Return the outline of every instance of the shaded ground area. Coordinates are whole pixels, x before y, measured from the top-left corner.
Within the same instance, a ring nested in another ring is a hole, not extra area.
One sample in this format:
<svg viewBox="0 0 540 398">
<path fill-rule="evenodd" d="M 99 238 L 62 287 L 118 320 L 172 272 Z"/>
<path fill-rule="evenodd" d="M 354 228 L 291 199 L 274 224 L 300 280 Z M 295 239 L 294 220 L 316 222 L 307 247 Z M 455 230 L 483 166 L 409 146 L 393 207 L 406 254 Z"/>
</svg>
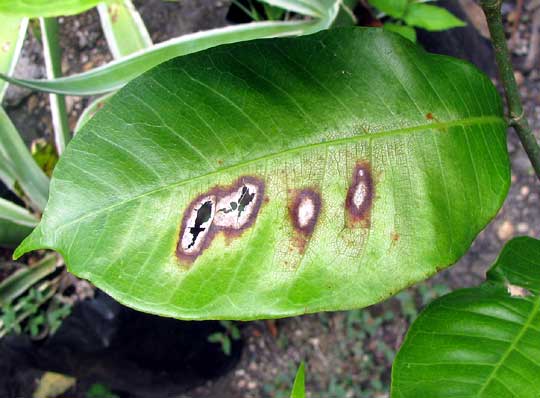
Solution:
<svg viewBox="0 0 540 398">
<path fill-rule="evenodd" d="M 410 323 L 427 302 L 451 289 L 476 285 L 484 279 L 484 273 L 507 240 L 518 235 L 540 236 L 540 187 L 534 176 L 528 160 L 515 134 L 511 130 L 508 143 L 512 164 L 512 187 L 504 206 L 494 221 L 478 236 L 471 249 L 457 264 L 424 283 L 402 292 L 384 303 L 362 310 L 316 314 L 274 321 L 260 321 L 239 324 L 245 345 L 233 369 L 220 377 L 189 387 L 189 391 L 172 396 L 207 397 L 287 397 L 296 368 L 300 360 L 306 360 L 308 368 L 308 389 L 311 397 L 388 397 L 391 363 Z M 137 2 L 154 41 L 158 42 L 180 34 L 225 25 L 228 3 L 220 1 L 185 1 L 179 4 L 150 0 Z M 65 49 L 64 72 L 68 74 L 90 69 L 111 60 L 99 25 L 99 19 L 95 10 L 79 16 L 62 19 L 62 29 L 64 34 L 62 44 Z M 532 14 L 524 11 L 514 35 L 513 49 L 521 90 L 529 120 L 538 136 L 540 129 L 540 69 L 537 61 L 532 70 L 524 67 L 531 39 Z M 29 142 L 40 135 L 50 136 L 51 126 L 46 106 L 47 96 L 13 89 L 7 99 L 8 112 Z M 36 78 L 44 76 L 39 42 L 32 38 L 27 41 L 18 74 Z M 448 41 L 453 39 L 453 47 L 471 46 L 467 36 L 420 36 L 431 50 L 446 52 L 449 48 Z M 67 97 L 72 127 L 77 116 L 90 100 Z M 12 376 L 29 387 L 40 374 L 19 368 Z M 82 379 L 74 394 L 83 398 L 89 382 Z M 474 56 L 492 73 L 488 52 L 482 57 Z M 505 10 L 507 19 L 516 18 L 515 7 L 510 3 Z M 479 37 L 473 45 L 482 47 L 486 41 Z M 208 359 L 206 366 L 215 367 L 215 357 Z"/>
</svg>

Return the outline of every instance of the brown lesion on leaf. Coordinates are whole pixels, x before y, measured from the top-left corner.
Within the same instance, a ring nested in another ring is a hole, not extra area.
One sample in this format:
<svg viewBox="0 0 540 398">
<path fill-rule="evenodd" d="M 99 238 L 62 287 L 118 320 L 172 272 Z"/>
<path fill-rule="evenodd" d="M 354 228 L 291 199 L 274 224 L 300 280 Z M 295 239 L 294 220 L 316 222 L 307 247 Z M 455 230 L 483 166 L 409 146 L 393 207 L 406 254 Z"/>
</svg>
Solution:
<svg viewBox="0 0 540 398">
<path fill-rule="evenodd" d="M 209 247 L 213 239 L 219 232 L 223 233 L 228 240 L 239 236 L 254 223 L 259 211 L 264 195 L 264 184 L 262 180 L 253 176 L 242 176 L 230 186 L 216 186 L 199 195 L 188 205 L 183 217 L 176 252 L 178 259 L 189 264 L 193 263 L 202 252 Z"/>
<path fill-rule="evenodd" d="M 391 233 L 391 247 L 394 247 L 399 241 L 401 237 L 400 238 L 400 234 L 394 231 L 394 232 Z"/>
<path fill-rule="evenodd" d="M 321 210 L 321 197 L 319 193 L 313 189 L 304 189 L 294 192 L 289 205 L 289 216 L 296 232 L 300 233 L 306 237 L 310 237 L 313 233 Z"/>
<path fill-rule="evenodd" d="M 313 233 L 317 224 L 321 209 L 321 196 L 319 192 L 311 188 L 306 188 L 304 189 L 293 192 L 288 208 L 288 214 L 294 229 L 293 242 L 301 252 L 304 252 L 306 244 Z"/>
<path fill-rule="evenodd" d="M 347 192 L 345 203 L 345 207 L 347 226 L 351 227 L 359 224 L 364 227 L 370 227 L 370 217 L 374 196 L 375 187 L 370 164 L 366 162 L 358 162 L 354 168 L 350 186 Z"/>
</svg>

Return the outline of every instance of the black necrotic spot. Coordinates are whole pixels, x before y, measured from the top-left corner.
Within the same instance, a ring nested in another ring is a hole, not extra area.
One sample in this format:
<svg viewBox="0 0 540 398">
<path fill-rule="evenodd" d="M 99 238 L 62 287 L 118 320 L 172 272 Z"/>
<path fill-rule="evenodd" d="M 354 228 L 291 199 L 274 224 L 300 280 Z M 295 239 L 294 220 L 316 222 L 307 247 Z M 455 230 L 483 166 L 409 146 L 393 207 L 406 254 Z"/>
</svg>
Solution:
<svg viewBox="0 0 540 398">
<path fill-rule="evenodd" d="M 238 212 L 237 218 L 239 218 L 246 208 L 253 200 L 255 196 L 255 193 L 250 193 L 249 188 L 244 185 L 241 192 L 240 196 L 236 202 L 230 202 L 230 209 L 223 208 L 218 210 L 219 212 L 228 213 L 237 210 Z"/>
<path fill-rule="evenodd" d="M 206 230 L 201 226 L 210 219 L 212 212 L 212 201 L 207 201 L 200 206 L 197 210 L 197 215 L 193 226 L 189 228 L 189 230 L 193 237 L 191 242 L 188 247 L 189 249 L 194 245 L 199 234 Z"/>
</svg>

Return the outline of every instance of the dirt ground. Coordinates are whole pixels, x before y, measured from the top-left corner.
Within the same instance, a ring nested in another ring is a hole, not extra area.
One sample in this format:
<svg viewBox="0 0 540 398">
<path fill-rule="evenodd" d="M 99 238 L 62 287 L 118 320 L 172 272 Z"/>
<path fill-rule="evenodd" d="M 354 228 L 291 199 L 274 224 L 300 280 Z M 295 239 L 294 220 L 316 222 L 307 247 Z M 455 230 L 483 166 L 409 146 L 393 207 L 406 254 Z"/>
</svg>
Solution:
<svg viewBox="0 0 540 398">
<path fill-rule="evenodd" d="M 192 390 L 185 396 L 194 397 L 277 397 L 287 397 L 297 366 L 303 359 L 307 364 L 307 387 L 309 397 L 388 397 L 391 364 L 410 323 L 426 303 L 451 289 L 476 285 L 484 279 L 485 271 L 493 261 L 505 242 L 515 236 L 526 235 L 540 237 L 540 186 L 534 176 L 528 160 L 514 132 L 509 130 L 508 146 L 512 163 L 512 186 L 506 202 L 494 221 L 479 235 L 468 253 L 457 264 L 425 282 L 401 293 L 387 301 L 364 310 L 324 313 L 277 320 L 242 323 L 240 327 L 245 343 L 239 362 L 232 371 Z M 153 39 L 156 43 L 184 33 L 226 25 L 227 1 L 200 1 L 164 2 L 156 0 L 136 1 Z M 91 11 L 82 15 L 62 19 L 64 58 L 64 72 L 68 74 L 87 70 L 111 60 L 100 26 L 97 12 Z M 531 39 L 532 17 L 526 10 L 522 15 L 512 45 L 518 80 L 529 121 L 538 137 L 540 130 L 540 69 L 538 61 L 531 71 L 524 67 Z M 51 127 L 47 107 L 48 96 L 11 88 L 5 103 L 10 115 L 28 142 L 39 136 L 50 136 Z M 44 75 L 39 42 L 31 37 L 26 44 L 17 74 L 21 76 L 38 78 Z M 73 128 L 77 116 L 90 100 L 68 97 L 70 120 Z M 504 10 L 510 20 L 516 8 L 510 1 Z M 513 31 L 509 23 L 508 32 Z"/>
</svg>

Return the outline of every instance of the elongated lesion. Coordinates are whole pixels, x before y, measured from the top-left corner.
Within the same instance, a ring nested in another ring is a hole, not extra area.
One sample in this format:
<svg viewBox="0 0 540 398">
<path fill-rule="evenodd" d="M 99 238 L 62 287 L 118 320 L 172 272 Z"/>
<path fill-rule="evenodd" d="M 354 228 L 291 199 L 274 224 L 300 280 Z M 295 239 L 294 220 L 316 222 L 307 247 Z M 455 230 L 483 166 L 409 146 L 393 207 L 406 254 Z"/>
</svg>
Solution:
<svg viewBox="0 0 540 398">
<path fill-rule="evenodd" d="M 362 162 L 358 162 L 354 168 L 350 186 L 347 192 L 345 207 L 347 217 L 352 223 L 359 222 L 369 222 L 369 218 L 373 201 L 374 189 L 373 179 L 371 169 L 368 163 Z"/>
<path fill-rule="evenodd" d="M 321 210 L 321 196 L 319 192 L 312 188 L 304 188 L 304 189 L 293 192 L 288 207 L 288 214 L 293 227 L 294 234 L 291 240 L 294 246 L 298 249 L 300 253 L 304 253 L 307 243 L 315 231 Z"/>
<path fill-rule="evenodd" d="M 261 179 L 251 176 L 243 176 L 230 186 L 216 186 L 195 198 L 188 206 L 184 213 L 180 233 L 180 238 L 176 250 L 177 257 L 181 260 L 191 263 L 209 246 L 216 235 L 221 232 L 226 236 L 232 238 L 239 236 L 243 231 L 252 225 L 259 212 L 264 192 L 264 184 Z"/>
</svg>

